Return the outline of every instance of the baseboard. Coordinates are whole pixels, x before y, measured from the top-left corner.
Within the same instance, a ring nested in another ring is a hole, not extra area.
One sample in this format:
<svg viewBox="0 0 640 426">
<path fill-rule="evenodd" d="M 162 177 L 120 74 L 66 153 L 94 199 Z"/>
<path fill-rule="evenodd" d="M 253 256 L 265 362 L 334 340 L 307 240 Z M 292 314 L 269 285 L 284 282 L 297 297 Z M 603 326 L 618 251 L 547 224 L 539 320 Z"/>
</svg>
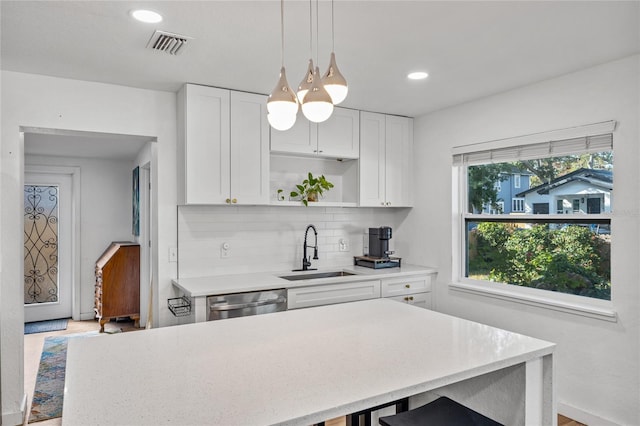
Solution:
<svg viewBox="0 0 640 426">
<path fill-rule="evenodd" d="M 80 313 L 80 320 L 82 321 L 91 320 L 95 319 L 95 313 L 93 312 L 90 312 L 86 313 Z"/>
<path fill-rule="evenodd" d="M 22 401 L 20 405 L 20 411 L 16 412 L 7 413 L 3 413 L 0 424 L 2 425 L 11 426 L 23 425 L 27 423 L 26 422 L 27 394 L 23 394 Z"/>
<path fill-rule="evenodd" d="M 562 415 L 570 418 L 579 422 L 587 425 L 610 426 L 620 426 L 620 424 L 614 422 L 609 420 L 568 405 L 558 401 L 558 413 Z"/>
</svg>

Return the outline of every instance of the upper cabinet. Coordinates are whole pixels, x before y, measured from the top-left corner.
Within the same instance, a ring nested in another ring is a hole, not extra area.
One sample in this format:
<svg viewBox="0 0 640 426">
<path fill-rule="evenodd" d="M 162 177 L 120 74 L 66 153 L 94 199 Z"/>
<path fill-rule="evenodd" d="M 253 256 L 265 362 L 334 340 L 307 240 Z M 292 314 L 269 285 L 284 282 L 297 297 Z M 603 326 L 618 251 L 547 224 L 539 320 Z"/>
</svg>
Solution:
<svg viewBox="0 0 640 426">
<path fill-rule="evenodd" d="M 360 112 L 360 119 L 361 135 L 360 142 L 360 157 L 359 186 L 360 206 L 406 207 L 412 205 L 411 194 L 411 159 L 413 147 L 413 120 L 410 118 L 366 112 Z"/>
<path fill-rule="evenodd" d="M 178 93 L 178 129 L 179 133 L 178 164 L 178 176 L 181 181 L 178 192 L 181 204 L 269 204 L 269 127 L 266 120 L 266 96 L 210 87 L 187 84 Z"/>
<path fill-rule="evenodd" d="M 359 111 L 336 107 L 332 115 L 327 121 L 317 124 L 310 122 L 300 113 L 295 125 L 290 129 L 286 131 L 271 130 L 271 152 L 277 154 L 290 154 L 331 158 L 357 159 L 359 155 L 360 130 L 359 121 Z"/>
</svg>

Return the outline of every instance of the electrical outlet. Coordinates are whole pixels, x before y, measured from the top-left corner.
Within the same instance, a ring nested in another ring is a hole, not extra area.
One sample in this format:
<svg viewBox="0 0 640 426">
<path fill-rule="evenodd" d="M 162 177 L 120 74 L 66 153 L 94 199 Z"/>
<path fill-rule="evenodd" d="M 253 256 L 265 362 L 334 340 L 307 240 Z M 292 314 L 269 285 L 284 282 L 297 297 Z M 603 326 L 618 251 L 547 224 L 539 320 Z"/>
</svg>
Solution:
<svg viewBox="0 0 640 426">
<path fill-rule="evenodd" d="M 339 241 L 339 251 L 342 252 L 348 252 L 349 250 L 349 240 L 344 238 L 341 238 Z"/>
<path fill-rule="evenodd" d="M 170 247 L 169 250 L 169 262 L 177 262 L 177 248 L 175 247 Z"/>
<path fill-rule="evenodd" d="M 224 259 L 230 257 L 231 253 L 230 247 L 229 243 L 225 242 L 221 245 L 220 252 L 220 257 Z"/>
</svg>

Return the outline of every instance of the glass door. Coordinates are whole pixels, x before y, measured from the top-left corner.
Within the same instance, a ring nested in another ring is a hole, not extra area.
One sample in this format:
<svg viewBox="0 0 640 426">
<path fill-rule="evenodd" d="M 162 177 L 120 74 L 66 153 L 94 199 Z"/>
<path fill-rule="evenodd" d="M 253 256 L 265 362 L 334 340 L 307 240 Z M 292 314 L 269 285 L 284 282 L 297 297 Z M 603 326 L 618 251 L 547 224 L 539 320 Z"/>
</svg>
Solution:
<svg viewBox="0 0 640 426">
<path fill-rule="evenodd" d="M 72 313 L 71 228 L 72 185 L 70 175 L 50 173 L 26 173 L 24 189 L 24 287 L 25 322 L 71 317 Z"/>
</svg>

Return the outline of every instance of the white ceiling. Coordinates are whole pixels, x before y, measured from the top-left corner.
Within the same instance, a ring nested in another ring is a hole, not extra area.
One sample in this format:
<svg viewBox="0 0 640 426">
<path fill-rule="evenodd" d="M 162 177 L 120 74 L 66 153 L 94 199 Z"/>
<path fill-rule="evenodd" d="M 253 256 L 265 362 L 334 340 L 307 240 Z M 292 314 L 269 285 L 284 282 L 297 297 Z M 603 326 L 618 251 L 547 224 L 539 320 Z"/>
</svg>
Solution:
<svg viewBox="0 0 640 426">
<path fill-rule="evenodd" d="M 130 135 L 108 134 L 85 132 L 53 131 L 42 129 L 31 129 L 25 133 L 24 144 L 25 154 L 30 155 L 69 157 L 96 158 L 115 160 L 133 160 L 146 143 L 152 141 L 150 137 Z"/>
<path fill-rule="evenodd" d="M 416 116 L 585 68 L 640 52 L 640 1 L 357 1 L 335 0 L 335 50 L 339 67 L 349 82 L 350 92 L 343 106 L 372 111 Z M 268 94 L 276 83 L 280 66 L 280 1 L 15 1 L 1 0 L 1 69 L 176 92 L 184 82 L 190 82 Z M 285 63 L 290 84 L 296 87 L 302 77 L 309 57 L 309 1 L 285 0 Z M 173 56 L 145 48 L 155 28 L 194 37 L 181 55 Z M 322 73 L 327 66 L 331 42 L 331 1 L 319 0 L 319 63 Z M 134 21 L 127 13 L 137 7 L 151 8 L 165 16 L 160 24 L 144 24 Z M 425 81 L 414 82 L 406 80 L 406 73 L 415 70 L 427 70 L 431 76 Z"/>
</svg>

